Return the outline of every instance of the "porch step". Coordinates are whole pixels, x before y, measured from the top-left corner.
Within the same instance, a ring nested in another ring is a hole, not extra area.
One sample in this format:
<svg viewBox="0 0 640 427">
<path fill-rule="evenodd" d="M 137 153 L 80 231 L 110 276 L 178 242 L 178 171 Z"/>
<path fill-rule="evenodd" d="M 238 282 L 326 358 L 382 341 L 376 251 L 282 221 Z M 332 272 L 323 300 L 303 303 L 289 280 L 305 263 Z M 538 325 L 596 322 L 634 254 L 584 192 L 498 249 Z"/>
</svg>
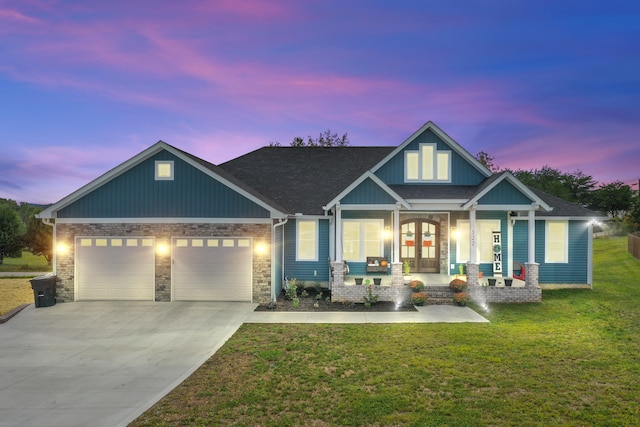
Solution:
<svg viewBox="0 0 640 427">
<path fill-rule="evenodd" d="M 453 305 L 453 296 L 454 294 L 447 284 L 447 286 L 425 286 L 424 291 L 428 294 L 427 303 L 429 305 Z"/>
</svg>

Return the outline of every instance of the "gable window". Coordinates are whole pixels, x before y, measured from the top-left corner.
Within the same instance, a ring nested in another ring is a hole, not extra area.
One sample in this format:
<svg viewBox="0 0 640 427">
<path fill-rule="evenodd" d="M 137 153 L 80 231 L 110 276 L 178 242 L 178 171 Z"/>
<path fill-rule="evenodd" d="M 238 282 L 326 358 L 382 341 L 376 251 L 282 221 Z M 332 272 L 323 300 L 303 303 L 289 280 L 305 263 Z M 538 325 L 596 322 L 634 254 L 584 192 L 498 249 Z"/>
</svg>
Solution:
<svg viewBox="0 0 640 427">
<path fill-rule="evenodd" d="M 500 220 L 476 220 L 476 233 L 477 241 L 476 245 L 477 251 L 477 260 L 481 263 L 493 263 L 493 231 L 500 231 Z M 470 225 L 468 220 L 458 220 L 456 229 L 457 237 L 457 262 L 461 263 L 469 261 L 470 255 Z"/>
<path fill-rule="evenodd" d="M 419 150 L 409 150 L 405 151 L 405 182 L 451 182 L 451 151 L 447 150 L 437 150 L 436 144 L 420 144 Z"/>
<path fill-rule="evenodd" d="M 155 161 L 155 180 L 174 180 L 174 161 Z"/>
<path fill-rule="evenodd" d="M 568 221 L 546 221 L 545 258 L 545 263 L 568 263 Z"/>
<path fill-rule="evenodd" d="M 301 261 L 317 261 L 318 257 L 318 221 L 314 220 L 297 220 L 296 236 L 297 246 L 296 260 Z"/>
<path fill-rule="evenodd" d="M 383 257 L 383 238 L 384 220 L 380 219 L 347 219 L 343 221 L 343 259 L 346 261 L 366 261 L 366 257 L 370 256 Z"/>
</svg>

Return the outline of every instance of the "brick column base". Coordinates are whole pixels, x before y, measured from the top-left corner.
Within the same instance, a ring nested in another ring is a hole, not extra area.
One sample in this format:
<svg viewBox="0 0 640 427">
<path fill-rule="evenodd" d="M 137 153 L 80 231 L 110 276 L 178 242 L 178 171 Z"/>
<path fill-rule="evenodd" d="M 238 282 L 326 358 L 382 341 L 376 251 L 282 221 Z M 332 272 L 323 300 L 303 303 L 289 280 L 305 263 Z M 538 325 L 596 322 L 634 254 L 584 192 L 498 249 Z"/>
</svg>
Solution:
<svg viewBox="0 0 640 427">
<path fill-rule="evenodd" d="M 537 288 L 539 285 L 539 264 L 535 263 L 526 263 L 525 266 L 526 275 L 525 276 L 525 287 Z"/>
<path fill-rule="evenodd" d="M 467 262 L 466 266 L 467 274 L 467 284 L 469 288 L 477 287 L 479 286 L 479 282 L 478 278 L 479 274 L 479 264 Z"/>
<path fill-rule="evenodd" d="M 333 275 L 331 285 L 334 286 L 343 286 L 344 284 L 344 262 L 332 262 Z"/>
<path fill-rule="evenodd" d="M 392 283 L 393 286 L 400 286 L 404 284 L 402 266 L 403 268 L 403 264 L 399 262 L 393 262 L 395 263 L 391 263 L 391 267 Z"/>
</svg>

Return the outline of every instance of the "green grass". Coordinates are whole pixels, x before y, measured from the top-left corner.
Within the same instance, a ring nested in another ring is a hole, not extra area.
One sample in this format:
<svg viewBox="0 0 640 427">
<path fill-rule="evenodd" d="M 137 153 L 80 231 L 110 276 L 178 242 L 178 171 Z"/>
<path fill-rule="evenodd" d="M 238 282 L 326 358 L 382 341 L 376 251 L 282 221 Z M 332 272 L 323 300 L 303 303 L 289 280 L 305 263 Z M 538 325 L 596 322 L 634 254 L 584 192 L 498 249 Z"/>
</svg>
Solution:
<svg viewBox="0 0 640 427">
<path fill-rule="evenodd" d="M 44 256 L 34 256 L 31 252 L 23 251 L 21 258 L 4 258 L 3 264 L 0 264 L 0 272 L 45 272 L 52 271 L 52 266 L 48 265 Z"/>
<path fill-rule="evenodd" d="M 292 425 L 527 426 L 572 425 L 640 426 L 640 307 L 640 262 L 626 253 L 626 238 L 595 241 L 594 289 L 543 291 L 543 303 L 520 305 L 490 305 L 489 324 L 278 325 L 246 324 L 213 356 L 189 378 L 132 424 L 136 426 L 211 425 L 281 426 Z"/>
</svg>

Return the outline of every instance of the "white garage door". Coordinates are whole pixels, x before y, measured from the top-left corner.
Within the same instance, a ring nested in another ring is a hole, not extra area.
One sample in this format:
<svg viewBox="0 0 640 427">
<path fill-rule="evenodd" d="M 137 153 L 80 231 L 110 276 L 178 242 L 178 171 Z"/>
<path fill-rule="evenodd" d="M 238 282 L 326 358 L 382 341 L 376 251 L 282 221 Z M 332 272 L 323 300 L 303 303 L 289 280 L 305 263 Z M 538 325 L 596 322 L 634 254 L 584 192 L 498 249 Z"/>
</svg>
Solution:
<svg viewBox="0 0 640 427">
<path fill-rule="evenodd" d="M 155 262 L 154 237 L 76 237 L 76 270 L 77 300 L 154 300 L 155 276 Z"/>
<path fill-rule="evenodd" d="M 174 300 L 201 301 L 251 301 L 252 277 L 252 245 L 251 238 L 203 238 L 181 237 L 173 238 L 172 247 L 173 262 L 172 266 L 173 278 Z"/>
</svg>

